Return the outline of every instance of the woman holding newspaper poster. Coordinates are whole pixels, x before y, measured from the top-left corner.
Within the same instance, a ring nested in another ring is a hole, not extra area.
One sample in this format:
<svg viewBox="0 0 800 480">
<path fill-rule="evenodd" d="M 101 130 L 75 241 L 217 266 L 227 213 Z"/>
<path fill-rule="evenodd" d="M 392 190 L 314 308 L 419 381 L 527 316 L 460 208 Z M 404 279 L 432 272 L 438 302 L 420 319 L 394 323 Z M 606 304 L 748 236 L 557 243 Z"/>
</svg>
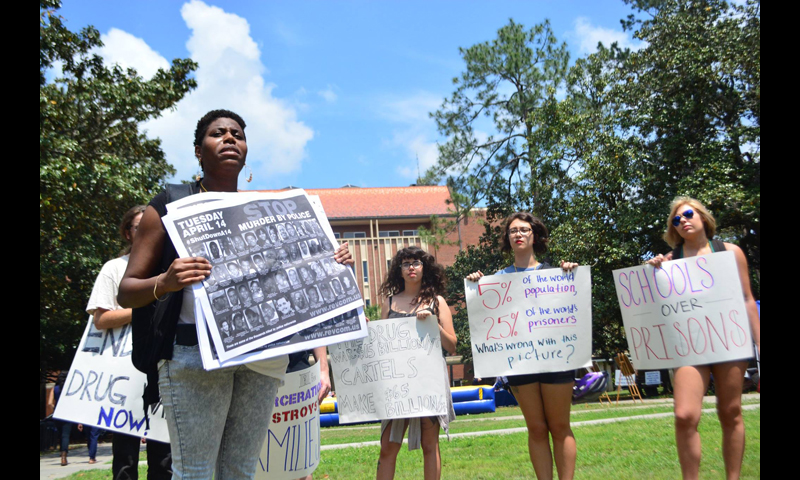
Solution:
<svg viewBox="0 0 800 480">
<path fill-rule="evenodd" d="M 391 263 L 387 277 L 381 286 L 379 294 L 383 296 L 381 318 L 416 316 L 419 321 L 429 321 L 428 316 L 437 315 L 442 347 L 451 354 L 455 354 L 457 338 L 454 331 L 450 309 L 441 294 L 445 292 L 445 269 L 435 261 L 434 257 L 418 247 L 412 246 L 398 251 Z M 448 385 L 443 385 L 448 403 L 448 413 L 438 417 L 415 418 L 403 420 L 383 420 L 381 424 L 381 447 L 376 479 L 394 479 L 397 456 L 401 448 L 406 429 L 408 429 L 408 449 L 412 450 L 423 447 L 424 479 L 439 479 L 441 475 L 441 459 L 439 449 L 439 430 L 441 426 L 447 434 L 449 424 L 455 417 Z M 449 377 L 445 371 L 445 379 Z"/>
<path fill-rule="evenodd" d="M 158 386 L 165 411 L 172 446 L 174 478 L 232 479 L 252 478 L 267 431 L 277 389 L 283 379 L 288 360 L 287 355 L 244 365 L 210 371 L 204 370 L 198 346 L 192 285 L 205 280 L 213 267 L 205 257 L 179 258 L 161 220 L 166 213 L 166 205 L 182 196 L 204 192 L 237 192 L 239 175 L 245 164 L 248 148 L 245 133 L 245 123 L 239 115 L 226 110 L 213 110 L 198 120 L 193 148 L 205 176 L 187 187 L 171 185 L 151 201 L 144 213 L 119 294 L 120 305 L 141 310 L 154 304 L 151 318 L 142 320 L 156 326 L 157 334 L 149 336 L 146 344 L 134 346 L 134 357 L 138 348 L 162 360 L 157 363 Z M 345 243 L 336 254 L 337 261 L 347 261 L 351 257 Z M 147 398 L 152 401 L 152 392 L 146 392 Z"/>
<path fill-rule="evenodd" d="M 727 478 L 739 478 L 744 453 L 745 439 L 745 428 L 742 415 L 741 398 L 743 380 L 747 365 L 746 360 L 676 368 L 674 372 L 674 404 L 676 440 L 683 479 L 698 479 L 701 456 L 701 441 L 698 430 L 701 413 L 703 397 L 709 386 L 710 374 L 714 377 L 718 416 L 723 430 L 723 456 Z M 678 197 L 672 202 L 664 239 L 674 249 L 665 255 L 660 254 L 647 262 L 659 269 L 662 262 L 674 259 L 703 255 L 728 250 L 734 252 L 747 312 L 756 346 L 760 351 L 760 322 L 756 303 L 751 291 L 747 261 L 742 249 L 732 243 L 725 243 L 713 238 L 716 228 L 716 222 L 712 214 L 698 200 L 688 197 Z"/>
<path fill-rule="evenodd" d="M 559 372 L 508 376 L 508 382 L 524 416 L 528 430 L 528 442 L 529 454 L 537 479 L 553 479 L 553 463 L 555 459 L 559 479 L 570 479 L 574 476 L 577 452 L 576 443 L 570 424 L 570 412 L 574 381 L 574 370 Z M 503 228 L 502 251 L 507 254 L 513 253 L 514 263 L 496 274 L 505 274 L 554 268 L 549 264 L 538 260 L 546 251 L 549 240 L 548 230 L 540 219 L 526 212 L 516 212 L 505 219 Z M 479 271 L 466 276 L 469 281 L 478 281 L 484 274 Z M 578 263 L 562 262 L 561 268 L 568 271 L 576 267 Z M 554 446 L 551 454 L 550 437 Z"/>
</svg>

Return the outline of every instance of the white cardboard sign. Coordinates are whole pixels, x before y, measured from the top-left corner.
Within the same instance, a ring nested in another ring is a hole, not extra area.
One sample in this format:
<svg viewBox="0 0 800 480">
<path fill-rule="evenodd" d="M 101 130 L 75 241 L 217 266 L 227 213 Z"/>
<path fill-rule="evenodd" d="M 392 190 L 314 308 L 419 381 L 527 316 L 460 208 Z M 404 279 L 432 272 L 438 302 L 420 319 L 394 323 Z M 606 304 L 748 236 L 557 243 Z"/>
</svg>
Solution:
<svg viewBox="0 0 800 480">
<path fill-rule="evenodd" d="M 614 279 L 632 361 L 636 369 L 655 370 L 691 365 L 699 365 L 751 358 L 753 354 L 752 338 L 748 315 L 745 307 L 740 279 L 733 251 L 712 254 L 665 262 L 658 268 L 647 265 L 614 270 Z"/>
<path fill-rule="evenodd" d="M 318 397 L 320 386 L 320 372 L 319 363 L 308 368 L 287 374 L 282 387 L 278 390 L 268 433 L 263 445 L 256 471 L 256 480 L 289 480 L 306 477 L 314 472 L 320 461 L 320 423 Z"/>
<path fill-rule="evenodd" d="M 369 336 L 363 339 L 343 342 L 329 347 L 336 388 L 340 424 L 388 419 L 444 415 L 447 410 L 448 381 L 446 377 L 437 317 L 430 316 L 421 321 L 413 317 L 397 318 L 368 322 Z"/>
<path fill-rule="evenodd" d="M 160 403 L 150 408 L 149 415 L 149 430 L 145 420 L 142 397 L 146 381 L 146 375 L 135 368 L 131 362 L 132 338 L 130 324 L 114 329 L 97 330 L 94 326 L 91 315 L 79 345 L 54 413 L 54 417 L 64 420 L 168 443 L 169 437 L 163 408 Z"/>
<path fill-rule="evenodd" d="M 557 268 L 482 277 L 478 282 L 465 281 L 465 287 L 475 372 L 475 377 L 504 376 L 573 370 L 591 362 L 592 334 L 591 285 L 591 269 L 587 266 L 579 266 L 569 273 Z"/>
</svg>

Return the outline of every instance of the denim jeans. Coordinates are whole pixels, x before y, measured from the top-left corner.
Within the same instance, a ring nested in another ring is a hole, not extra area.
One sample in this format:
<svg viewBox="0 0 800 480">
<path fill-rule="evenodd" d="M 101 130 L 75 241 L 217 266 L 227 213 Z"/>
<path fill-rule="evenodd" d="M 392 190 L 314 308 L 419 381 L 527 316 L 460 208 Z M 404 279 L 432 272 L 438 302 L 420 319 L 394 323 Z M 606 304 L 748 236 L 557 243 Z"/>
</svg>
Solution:
<svg viewBox="0 0 800 480">
<path fill-rule="evenodd" d="M 209 371 L 203 369 L 199 348 L 174 345 L 173 360 L 162 361 L 159 366 L 159 386 L 171 441 L 173 479 L 211 479 L 216 469 L 215 480 L 253 479 L 262 445 L 265 440 L 276 395 L 280 380 L 257 373 L 245 366 L 238 366 Z"/>
<path fill-rule="evenodd" d="M 96 456 L 98 448 L 98 441 L 100 436 L 105 432 L 104 430 L 94 426 L 85 425 L 84 428 L 89 430 L 86 433 L 88 450 L 88 454 L 90 459 L 96 459 Z"/>
</svg>

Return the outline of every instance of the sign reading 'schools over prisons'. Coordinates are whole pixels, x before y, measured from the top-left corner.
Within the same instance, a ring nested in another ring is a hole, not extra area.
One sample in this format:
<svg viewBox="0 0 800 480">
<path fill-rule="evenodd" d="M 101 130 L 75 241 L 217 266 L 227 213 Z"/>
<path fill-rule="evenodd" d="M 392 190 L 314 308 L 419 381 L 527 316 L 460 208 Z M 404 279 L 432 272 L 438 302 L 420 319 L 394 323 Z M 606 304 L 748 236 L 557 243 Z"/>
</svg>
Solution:
<svg viewBox="0 0 800 480">
<path fill-rule="evenodd" d="M 614 279 L 632 361 L 637 369 L 653 370 L 714 363 L 751 358 L 753 351 L 750 323 L 744 302 L 741 283 L 733 251 L 717 253 L 665 262 L 657 269 L 649 265 L 631 267 L 613 271 Z"/>
<path fill-rule="evenodd" d="M 203 256 L 213 265 L 211 274 L 204 282 L 194 285 L 195 296 L 199 298 L 217 356 L 223 362 L 259 348 L 362 306 L 363 302 L 353 272 L 333 259 L 336 242 L 324 213 L 315 206 L 302 189 L 273 193 L 256 193 L 208 196 L 214 201 L 185 203 L 170 208 L 162 220 L 180 257 Z M 192 197 L 204 198 L 202 193 Z"/>
<path fill-rule="evenodd" d="M 131 361 L 132 342 L 131 323 L 115 329 L 95 329 L 91 315 L 79 345 L 54 413 L 55 418 L 97 427 L 103 429 L 169 443 L 169 437 L 163 408 L 160 402 L 149 409 L 149 430 L 145 415 L 142 398 L 147 375 L 136 370 Z"/>
<path fill-rule="evenodd" d="M 591 361 L 592 332 L 591 287 L 591 269 L 587 266 L 580 266 L 569 272 L 557 268 L 482 277 L 478 282 L 465 281 L 465 287 L 475 373 L 475 377 L 503 376 L 564 371 L 578 369 Z"/>
<path fill-rule="evenodd" d="M 430 316 L 421 321 L 413 317 L 396 318 L 368 322 L 369 336 L 363 339 L 343 342 L 329 347 L 336 391 L 340 424 L 388 419 L 444 415 L 447 408 L 447 399 L 445 395 L 450 395 L 445 369 L 437 318 Z"/>
<path fill-rule="evenodd" d="M 318 400 L 320 385 L 320 372 L 319 363 L 308 368 L 287 374 L 282 387 L 278 390 L 267 437 L 263 443 L 255 478 L 259 480 L 290 480 L 305 477 L 313 473 L 319 463 L 320 457 L 320 416 Z"/>
</svg>

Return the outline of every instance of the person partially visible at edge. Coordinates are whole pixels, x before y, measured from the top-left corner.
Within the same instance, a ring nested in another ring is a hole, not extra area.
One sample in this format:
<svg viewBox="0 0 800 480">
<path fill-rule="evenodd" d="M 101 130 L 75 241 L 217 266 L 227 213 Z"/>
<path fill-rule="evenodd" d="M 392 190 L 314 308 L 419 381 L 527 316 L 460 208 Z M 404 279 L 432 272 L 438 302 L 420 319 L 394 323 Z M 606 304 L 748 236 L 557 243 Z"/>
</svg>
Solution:
<svg viewBox="0 0 800 480">
<path fill-rule="evenodd" d="M 568 480 L 574 477 L 577 453 L 576 443 L 570 424 L 570 413 L 575 373 L 572 369 L 567 371 L 507 376 L 508 382 L 520 406 L 527 426 L 529 455 L 537 478 L 543 480 L 551 480 L 553 476 L 553 464 L 555 460 L 559 480 Z M 504 274 L 554 268 L 546 262 L 540 262 L 539 258 L 546 252 L 549 241 L 549 232 L 541 220 L 527 212 L 516 212 L 505 219 L 503 226 L 502 252 L 513 254 L 514 263 L 495 274 Z M 561 261 L 560 267 L 568 272 L 579 264 Z M 477 281 L 484 275 L 480 270 L 467 276 L 467 280 Z M 551 452 L 550 443 L 551 437 L 553 446 Z"/>
<path fill-rule="evenodd" d="M 387 276 L 379 291 L 382 298 L 381 319 L 415 316 L 418 321 L 433 321 L 432 314 L 437 317 L 442 346 L 450 355 L 455 353 L 457 340 L 449 307 L 442 295 L 445 291 L 445 278 L 444 268 L 436 262 L 433 256 L 415 245 L 399 250 L 392 260 Z M 446 382 L 441 388 L 447 401 L 447 413 L 441 416 L 381 421 L 380 453 L 376 478 L 382 480 L 394 478 L 397 456 L 401 448 L 406 429 L 408 429 L 408 449 L 413 450 L 422 447 L 423 453 L 424 475 L 425 480 L 441 478 L 441 459 L 439 447 L 439 432 L 441 427 L 449 436 L 449 424 L 455 417 L 449 386 Z M 445 378 L 449 379 L 445 366 Z"/>
<path fill-rule="evenodd" d="M 703 396 L 708 389 L 711 375 L 713 375 L 717 400 L 717 412 L 723 435 L 722 450 L 727 479 L 739 479 L 745 447 L 745 427 L 742 414 L 741 400 L 743 381 L 748 361 L 744 360 L 675 368 L 673 381 L 676 442 L 683 479 L 698 479 L 701 456 L 701 440 L 698 430 L 701 414 Z M 716 231 L 716 220 L 703 204 L 691 197 L 678 197 L 672 202 L 664 238 L 673 249 L 665 255 L 661 253 L 647 263 L 660 269 L 662 261 L 710 254 L 725 250 L 733 252 L 739 274 L 745 305 L 755 344 L 760 353 L 760 323 L 757 306 L 751 290 L 747 260 L 741 248 L 734 244 L 719 241 L 713 238 Z"/>
<path fill-rule="evenodd" d="M 69 443 L 71 432 L 72 422 L 67 421 L 54 418 L 55 423 L 60 437 L 60 448 L 61 466 L 65 466 L 69 464 L 67 458 L 69 450 Z M 60 399 L 68 375 L 67 371 L 59 373 L 55 384 L 48 394 L 48 407 L 53 411 L 55 411 L 56 406 Z"/>
<path fill-rule="evenodd" d="M 126 245 L 119 257 L 104 264 L 96 280 L 86 308 L 87 314 L 92 315 L 95 329 L 114 329 L 130 324 L 132 317 L 132 309 L 121 307 L 117 301 L 118 290 L 129 260 L 130 250 L 138 231 L 141 219 L 146 208 L 143 204 L 128 210 L 122 217 L 119 232 Z M 140 437 L 114 432 L 112 442 L 112 451 L 113 455 L 112 470 L 114 480 L 138 479 L 139 450 L 141 441 Z M 169 479 L 172 474 L 170 444 L 148 439 L 146 443 L 148 467 L 148 479 L 155 480 Z"/>
<path fill-rule="evenodd" d="M 198 346 L 195 323 L 192 285 L 205 279 L 211 273 L 211 264 L 204 257 L 173 258 L 167 269 L 160 268 L 164 255 L 173 255 L 174 247 L 160 219 L 166 212 L 167 194 L 165 190 L 155 197 L 145 210 L 118 297 L 121 305 L 128 308 L 143 307 L 157 301 L 171 301 L 173 294 L 179 296 L 180 306 L 167 321 L 177 325 L 174 339 L 165 339 L 165 349 L 159 352 L 163 357 L 158 366 L 158 382 L 173 450 L 173 478 L 226 480 L 252 478 L 256 469 L 260 450 L 266 435 L 276 392 L 284 376 L 288 360 L 286 355 L 275 358 L 212 371 L 204 370 Z M 246 162 L 248 147 L 245 135 L 245 122 L 238 114 L 225 110 L 209 111 L 199 120 L 195 131 L 194 150 L 204 176 L 190 186 L 193 195 L 209 191 L 237 192 L 239 175 Z M 352 261 L 346 243 L 336 253 L 337 261 Z"/>
</svg>

